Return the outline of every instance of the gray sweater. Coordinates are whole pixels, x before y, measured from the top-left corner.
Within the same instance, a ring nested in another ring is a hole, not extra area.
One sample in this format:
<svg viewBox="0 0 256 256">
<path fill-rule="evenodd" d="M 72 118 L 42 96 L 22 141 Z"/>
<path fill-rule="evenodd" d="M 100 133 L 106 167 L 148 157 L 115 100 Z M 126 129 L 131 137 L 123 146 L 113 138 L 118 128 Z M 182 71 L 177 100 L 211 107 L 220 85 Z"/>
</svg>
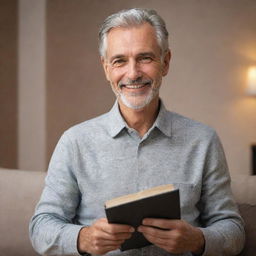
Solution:
<svg viewBox="0 0 256 256">
<path fill-rule="evenodd" d="M 244 232 L 243 223 L 233 199 L 230 187 L 230 179 L 224 154 L 219 138 L 211 128 L 172 112 L 167 111 L 162 103 L 155 123 L 142 139 L 134 129 L 129 128 L 121 116 L 117 102 L 111 111 L 99 117 L 82 123 L 71 128 L 63 134 L 56 147 L 51 160 L 42 195 L 30 224 L 30 235 L 33 246 L 39 253 L 49 255 L 79 255 L 77 248 L 78 233 L 83 226 L 91 225 L 98 218 L 105 217 L 104 204 L 106 200 L 119 196 L 156 186 L 170 183 L 180 189 L 181 203 L 181 218 L 195 226 L 201 227 L 205 238 L 205 250 L 203 255 L 215 256 L 230 255 L 235 255 L 242 249 L 244 242 Z M 153 245 L 144 248 L 122 252 L 118 250 L 109 253 L 106 255 L 148 255 L 156 256 L 173 255 Z M 189 252 L 182 255 L 193 255 Z"/>
</svg>

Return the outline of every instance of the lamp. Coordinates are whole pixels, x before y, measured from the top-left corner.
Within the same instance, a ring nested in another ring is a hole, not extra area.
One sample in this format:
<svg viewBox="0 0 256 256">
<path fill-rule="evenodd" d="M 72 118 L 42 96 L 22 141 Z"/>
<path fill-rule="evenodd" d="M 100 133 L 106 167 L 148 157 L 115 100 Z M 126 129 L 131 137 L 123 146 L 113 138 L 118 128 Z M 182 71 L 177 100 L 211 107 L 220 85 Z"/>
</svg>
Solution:
<svg viewBox="0 0 256 256">
<path fill-rule="evenodd" d="M 256 96 L 256 66 L 253 66 L 248 69 L 247 80 L 247 92 L 249 95 Z"/>
<path fill-rule="evenodd" d="M 247 93 L 252 96 L 256 96 L 256 66 L 253 66 L 248 69 L 247 78 Z M 256 175 L 256 144 L 252 144 L 251 147 L 251 161 L 252 175 Z"/>
</svg>

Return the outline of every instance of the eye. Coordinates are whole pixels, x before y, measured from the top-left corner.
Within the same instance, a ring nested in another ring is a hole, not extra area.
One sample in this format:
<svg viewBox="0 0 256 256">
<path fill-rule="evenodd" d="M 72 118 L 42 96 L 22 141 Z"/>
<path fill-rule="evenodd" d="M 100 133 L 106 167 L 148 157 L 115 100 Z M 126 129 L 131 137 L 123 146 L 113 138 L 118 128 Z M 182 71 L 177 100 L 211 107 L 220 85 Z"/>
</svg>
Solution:
<svg viewBox="0 0 256 256">
<path fill-rule="evenodd" d="M 142 56 L 139 58 L 139 62 L 141 63 L 145 63 L 145 64 L 149 63 L 153 60 L 152 57 L 148 56 Z"/>
<path fill-rule="evenodd" d="M 112 66 L 116 67 L 120 67 L 121 66 L 126 62 L 125 59 L 116 59 L 112 62 Z"/>
</svg>

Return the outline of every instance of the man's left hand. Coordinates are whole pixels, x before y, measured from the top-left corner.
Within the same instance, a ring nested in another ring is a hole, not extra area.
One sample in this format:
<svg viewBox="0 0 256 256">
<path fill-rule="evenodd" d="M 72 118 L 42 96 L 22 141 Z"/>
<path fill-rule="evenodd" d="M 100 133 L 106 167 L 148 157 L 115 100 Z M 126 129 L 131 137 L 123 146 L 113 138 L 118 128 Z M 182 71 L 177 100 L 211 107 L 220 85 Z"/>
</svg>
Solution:
<svg viewBox="0 0 256 256">
<path fill-rule="evenodd" d="M 178 253 L 191 252 L 195 254 L 201 254 L 204 249 L 204 243 L 205 243 L 203 234 L 201 230 L 191 225 L 185 221 L 181 220 L 173 220 L 159 219 L 145 218 L 142 224 L 138 229 L 139 232 L 143 233 L 147 240 L 159 247 L 171 253 L 178 254 Z"/>
</svg>

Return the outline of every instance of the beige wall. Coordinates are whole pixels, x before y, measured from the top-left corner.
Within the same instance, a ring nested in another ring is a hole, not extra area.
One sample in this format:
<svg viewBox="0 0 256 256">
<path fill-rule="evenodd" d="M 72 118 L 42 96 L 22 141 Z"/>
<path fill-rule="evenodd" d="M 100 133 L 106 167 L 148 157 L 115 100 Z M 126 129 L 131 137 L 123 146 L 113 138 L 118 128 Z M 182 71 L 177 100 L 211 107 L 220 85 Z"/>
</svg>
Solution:
<svg viewBox="0 0 256 256">
<path fill-rule="evenodd" d="M 215 1 L 180 1 L 168 9 L 163 10 L 163 15 L 168 18 L 168 24 L 171 29 L 172 37 L 173 59 L 172 68 L 169 76 L 166 80 L 162 92 L 163 97 L 169 108 L 213 126 L 219 134 L 224 145 L 231 172 L 248 174 L 250 169 L 250 144 L 256 141 L 256 98 L 251 98 L 245 95 L 246 71 L 249 66 L 256 63 L 256 1 L 238 1 Z"/>
<path fill-rule="evenodd" d="M 53 149 L 61 133 L 70 126 L 103 113 L 110 109 L 113 103 L 114 97 L 112 92 L 105 80 L 98 53 L 97 39 L 97 35 L 99 27 L 104 18 L 112 12 L 128 6 L 124 4 L 127 1 L 91 1 L 77 0 L 73 1 L 51 0 L 47 2 L 47 103 L 47 146 L 48 157 L 50 157 Z"/>
<path fill-rule="evenodd" d="M 17 0 L 2 0 L 0 4 L 0 166 L 4 167 L 17 168 L 17 95 L 17 26 Z"/>
<path fill-rule="evenodd" d="M 185 115 L 210 125 L 216 129 L 223 142 L 231 172 L 249 174 L 250 166 L 250 143 L 256 142 L 256 99 L 245 96 L 246 71 L 249 66 L 256 63 L 256 0 L 240 0 L 236 1 L 228 0 L 202 1 L 197 0 L 161 1 L 117 1 L 113 0 L 75 1 L 54 0 L 47 2 L 47 75 L 47 148 L 49 157 L 58 138 L 65 129 L 74 124 L 104 112 L 110 108 L 114 99 L 111 91 L 105 80 L 97 51 L 97 35 L 98 27 L 106 16 L 120 9 L 130 7 L 143 7 L 156 9 L 166 21 L 170 34 L 170 41 L 173 56 L 169 75 L 164 80 L 161 95 L 169 109 Z"/>
<path fill-rule="evenodd" d="M 217 0 L 211 1 L 189 0 L 140 0 L 121 1 L 111 0 L 42 0 L 38 1 L 28 0 L 20 0 L 19 3 L 38 2 L 33 5 L 28 5 L 24 17 L 28 17 L 24 33 L 20 35 L 20 40 L 30 33 L 33 42 L 31 50 L 26 46 L 19 49 L 19 54 L 26 57 L 27 64 L 35 71 L 20 69 L 19 76 L 27 78 L 31 75 L 30 85 L 26 87 L 19 86 L 19 96 L 23 96 L 24 105 L 19 102 L 19 126 L 15 121 L 17 102 L 14 89 L 4 86 L 13 92 L 11 98 L 3 97 L 3 87 L 1 82 L 1 107 L 5 102 L 5 111 L 10 108 L 12 115 L 1 114 L 1 120 L 5 121 L 0 130 L 1 142 L 9 127 L 13 129 L 11 143 L 5 142 L 12 150 L 8 152 L 0 147 L 0 153 L 5 152 L 11 163 L 15 163 L 16 159 L 17 137 L 15 140 L 15 129 L 19 128 L 19 159 L 30 169 L 41 169 L 46 166 L 56 142 L 65 129 L 77 123 L 105 112 L 112 106 L 114 99 L 111 89 L 105 80 L 97 50 L 97 31 L 102 21 L 107 15 L 123 8 L 136 7 L 154 8 L 163 16 L 170 32 L 170 41 L 173 56 L 169 75 L 164 79 L 161 95 L 169 109 L 208 124 L 216 129 L 222 140 L 232 174 L 250 174 L 250 144 L 256 141 L 256 99 L 245 95 L 246 71 L 249 66 L 256 64 L 256 0 Z M 3 56 L 13 64 L 9 76 L 1 75 L 1 79 L 9 79 L 8 84 L 15 85 L 15 46 L 10 52 L 14 58 L 9 58 L 6 51 Z M 5 5 L 0 18 L 5 14 L 11 24 L 18 17 L 8 11 Z M 10 46 L 18 44 L 14 36 L 10 37 L 1 33 L 1 37 L 6 39 Z M 31 138 L 31 134 L 35 135 L 30 144 L 25 143 Z M 46 57 L 46 72 L 44 73 L 44 57 Z M 13 119 L 9 126 L 7 115 Z M 42 33 L 46 25 L 46 36 Z M 36 156 L 32 166 L 30 160 Z M 32 50 L 37 52 L 36 55 L 31 54 Z M 46 2 L 45 18 L 43 13 Z M 24 156 L 24 148 L 28 154 Z M 46 160 L 43 152 L 47 152 Z M 15 1 L 2 1 L 2 3 Z"/>
<path fill-rule="evenodd" d="M 45 32 L 45 25 L 46 21 L 45 16 L 46 3 L 45 0 L 19 0 L 19 36 L 18 51 L 19 55 L 18 62 L 18 87 L 19 85 L 18 95 L 18 165 L 20 169 L 31 170 L 46 170 L 46 98 L 46 86 L 45 82 L 46 78 L 45 67 L 45 59 L 46 55 L 45 48 L 46 41 Z"/>
</svg>

